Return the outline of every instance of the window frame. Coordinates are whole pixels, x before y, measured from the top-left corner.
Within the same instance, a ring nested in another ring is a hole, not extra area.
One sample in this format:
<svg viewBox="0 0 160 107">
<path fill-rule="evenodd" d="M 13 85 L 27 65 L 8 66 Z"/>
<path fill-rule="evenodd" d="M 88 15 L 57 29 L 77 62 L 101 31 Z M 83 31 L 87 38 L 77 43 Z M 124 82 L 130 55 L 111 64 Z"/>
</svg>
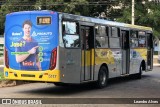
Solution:
<svg viewBox="0 0 160 107">
<path fill-rule="evenodd" d="M 95 49 L 100 49 L 109 48 L 109 32 L 110 34 L 109 30 L 109 26 L 102 24 L 97 24 L 94 26 L 95 32 Z M 96 39 L 97 41 L 96 37 L 101 38 L 99 37 L 104 37 L 105 39 L 105 43 L 107 40 L 107 46 L 103 47 L 105 46 L 101 47 L 103 46 L 99 47 L 97 47 L 96 44 Z M 105 27 L 105 31 L 106 35 L 102 35 L 97 33 L 98 30 L 96 30 L 96 26 L 101 27 L 101 26 Z"/>
<path fill-rule="evenodd" d="M 131 50 L 133 48 L 139 48 L 139 35 L 138 34 L 139 30 L 135 29 L 130 29 L 130 41 L 132 41 L 132 39 L 137 41 L 138 45 L 137 43 L 137 46 L 132 47 L 132 44 L 130 42 L 130 46 Z M 136 32 L 136 37 L 132 37 L 131 34 L 132 36 L 131 32 L 132 31 Z"/>
<path fill-rule="evenodd" d="M 138 48 L 146 48 L 147 46 L 147 36 L 145 35 L 147 35 L 146 31 L 139 30 L 138 33 Z M 139 39 L 140 41 L 140 37 L 144 37 L 145 39 L 145 46 L 140 46 Z M 144 32 L 146 34 L 143 35 L 139 35 L 139 32 Z"/>
<path fill-rule="evenodd" d="M 116 26 L 110 26 L 110 27 L 109 31 L 110 29 L 109 41 L 109 48 L 118 49 L 122 48 L 121 47 L 121 41 L 122 43 L 120 33 L 120 27 Z M 114 47 L 111 45 L 111 39 L 110 41 L 111 38 L 115 38 L 119 39 L 119 46 L 117 47 L 118 46 Z M 117 36 L 112 36 L 112 27 L 118 28 L 117 29 Z"/>
</svg>

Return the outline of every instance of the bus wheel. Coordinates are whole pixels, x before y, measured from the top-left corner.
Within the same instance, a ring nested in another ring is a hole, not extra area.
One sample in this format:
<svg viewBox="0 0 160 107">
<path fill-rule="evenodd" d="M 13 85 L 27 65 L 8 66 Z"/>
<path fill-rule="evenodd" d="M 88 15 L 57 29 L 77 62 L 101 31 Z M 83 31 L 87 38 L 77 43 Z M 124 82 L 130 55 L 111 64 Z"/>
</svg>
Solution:
<svg viewBox="0 0 160 107">
<path fill-rule="evenodd" d="M 136 78 L 139 79 L 141 79 L 142 75 L 142 64 L 141 64 L 139 69 L 139 73 L 136 74 Z"/>
<path fill-rule="evenodd" d="M 102 66 L 99 71 L 98 78 L 97 82 L 96 83 L 98 88 L 103 88 L 107 86 L 107 82 L 108 78 L 107 69 L 105 66 Z"/>
</svg>

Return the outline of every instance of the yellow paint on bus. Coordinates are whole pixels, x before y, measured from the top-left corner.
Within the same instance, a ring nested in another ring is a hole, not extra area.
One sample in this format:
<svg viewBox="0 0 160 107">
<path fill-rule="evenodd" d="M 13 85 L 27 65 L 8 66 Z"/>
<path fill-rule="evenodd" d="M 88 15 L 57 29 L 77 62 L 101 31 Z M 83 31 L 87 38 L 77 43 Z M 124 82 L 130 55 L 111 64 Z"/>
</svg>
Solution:
<svg viewBox="0 0 160 107">
<path fill-rule="evenodd" d="M 95 49 L 95 64 L 98 65 L 103 63 L 110 64 L 114 64 L 115 63 L 113 54 L 111 50 L 109 49 Z"/>
<path fill-rule="evenodd" d="M 9 68 L 9 69 L 5 67 L 4 70 L 4 75 L 5 79 L 18 80 L 23 80 L 38 81 L 53 82 L 60 82 L 60 70 L 54 70 L 38 71 L 26 71 L 16 70 Z M 6 72 L 8 75 L 9 76 L 6 76 Z"/>
<path fill-rule="evenodd" d="M 139 53 L 141 57 L 145 60 L 147 59 L 147 49 L 145 48 L 143 49 L 134 49 L 135 51 Z"/>
</svg>

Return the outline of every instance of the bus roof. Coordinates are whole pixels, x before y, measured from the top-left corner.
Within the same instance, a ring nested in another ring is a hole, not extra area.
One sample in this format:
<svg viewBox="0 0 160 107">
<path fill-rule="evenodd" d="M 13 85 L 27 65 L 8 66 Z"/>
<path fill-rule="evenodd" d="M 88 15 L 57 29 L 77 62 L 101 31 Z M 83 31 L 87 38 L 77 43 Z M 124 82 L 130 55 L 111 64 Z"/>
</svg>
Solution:
<svg viewBox="0 0 160 107">
<path fill-rule="evenodd" d="M 120 22 L 111 21 L 103 19 L 89 17 L 76 15 L 65 13 L 60 13 L 58 14 L 62 14 L 64 18 L 77 20 L 89 22 L 94 23 L 107 25 L 114 26 L 119 26 L 123 27 L 136 29 L 143 30 L 147 30 L 152 31 L 152 28 L 150 27 L 148 27 L 136 25 L 129 24 Z"/>
<path fill-rule="evenodd" d="M 19 12 L 12 12 L 12 13 L 7 14 L 7 17 L 8 15 L 22 15 L 22 14 L 53 14 L 53 12 L 55 13 L 54 11 L 51 11 L 51 10 L 19 11 Z M 57 13 L 57 12 L 56 13 Z"/>
<path fill-rule="evenodd" d="M 58 12 L 60 14 L 65 18 L 67 19 L 71 19 L 79 21 L 82 21 L 94 23 L 107 25 L 114 26 L 118 26 L 126 28 L 131 28 L 135 29 L 144 30 L 152 31 L 152 28 L 150 27 L 141 26 L 137 25 L 133 25 L 125 23 L 112 21 L 107 20 L 103 19 L 89 17 L 77 15 L 70 14 L 66 13 Z M 14 15 L 12 14 L 16 15 L 23 14 L 29 14 L 27 13 L 32 14 L 52 14 L 56 12 L 57 13 L 56 11 L 46 10 L 37 10 L 33 11 L 26 11 L 14 12 L 6 15 Z"/>
</svg>

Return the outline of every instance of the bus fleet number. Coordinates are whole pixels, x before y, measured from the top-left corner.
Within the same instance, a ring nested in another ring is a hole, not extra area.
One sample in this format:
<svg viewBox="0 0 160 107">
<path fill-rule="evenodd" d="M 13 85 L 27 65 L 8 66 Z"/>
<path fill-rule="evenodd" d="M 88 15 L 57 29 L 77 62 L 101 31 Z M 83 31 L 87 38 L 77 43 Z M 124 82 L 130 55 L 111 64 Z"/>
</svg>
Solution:
<svg viewBox="0 0 160 107">
<path fill-rule="evenodd" d="M 49 78 L 56 78 L 57 75 L 53 75 L 49 74 L 48 77 Z"/>
</svg>

